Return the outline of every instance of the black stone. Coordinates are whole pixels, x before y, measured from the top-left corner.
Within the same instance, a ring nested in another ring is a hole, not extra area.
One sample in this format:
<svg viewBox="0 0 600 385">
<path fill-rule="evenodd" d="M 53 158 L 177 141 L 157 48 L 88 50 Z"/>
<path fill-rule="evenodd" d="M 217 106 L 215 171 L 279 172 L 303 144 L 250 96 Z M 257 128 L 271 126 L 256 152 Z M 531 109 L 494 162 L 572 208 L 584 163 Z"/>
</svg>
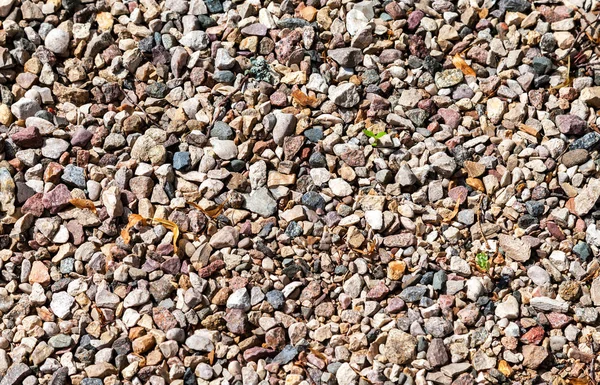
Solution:
<svg viewBox="0 0 600 385">
<path fill-rule="evenodd" d="M 584 149 L 589 150 L 596 146 L 600 141 L 600 134 L 593 132 L 589 132 L 580 138 L 574 141 L 569 147 L 570 150 L 579 149 Z"/>
<path fill-rule="evenodd" d="M 282 29 L 284 28 L 293 29 L 308 26 L 311 24 L 309 22 L 303 19 L 297 18 L 285 18 L 287 19 L 282 19 L 277 22 L 277 26 Z"/>
<path fill-rule="evenodd" d="M 223 12 L 223 6 L 220 0 L 205 0 L 204 2 L 207 7 L 208 11 L 211 13 L 219 13 Z"/>
<path fill-rule="evenodd" d="M 501 0 L 499 3 L 499 9 L 504 12 L 506 11 L 515 12 L 527 13 L 531 11 L 531 3 L 525 0 Z"/>
</svg>

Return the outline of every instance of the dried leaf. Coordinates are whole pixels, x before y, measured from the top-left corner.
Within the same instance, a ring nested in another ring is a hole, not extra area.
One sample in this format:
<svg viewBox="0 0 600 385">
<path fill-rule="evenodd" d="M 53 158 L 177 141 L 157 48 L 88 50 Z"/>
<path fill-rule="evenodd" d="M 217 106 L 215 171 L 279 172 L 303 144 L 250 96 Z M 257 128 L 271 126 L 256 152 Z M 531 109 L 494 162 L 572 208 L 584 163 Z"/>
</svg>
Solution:
<svg viewBox="0 0 600 385">
<path fill-rule="evenodd" d="M 457 214 L 459 210 L 460 204 L 460 200 L 457 200 L 454 209 L 450 212 L 444 213 L 443 211 L 442 213 L 443 221 L 446 222 L 450 222 Z"/>
<path fill-rule="evenodd" d="M 298 89 L 292 92 L 292 96 L 295 101 L 299 104 L 304 107 L 308 106 L 314 108 L 316 108 L 318 104 L 318 100 L 314 97 L 306 95 L 305 93 Z"/>
<path fill-rule="evenodd" d="M 225 205 L 226 201 L 225 201 L 216 207 L 212 209 L 206 210 L 194 202 L 188 201 L 187 203 L 191 206 L 197 209 L 202 212 L 207 216 L 211 218 L 214 218 L 221 214 Z"/>
<path fill-rule="evenodd" d="M 485 187 L 483 183 L 480 179 L 474 178 L 467 178 L 466 181 L 467 185 L 479 191 L 484 192 L 485 192 Z"/>
<path fill-rule="evenodd" d="M 129 230 L 136 225 L 136 224 L 141 222 L 145 227 L 146 223 L 146 219 L 140 215 L 138 214 L 131 214 L 128 219 L 128 223 L 126 227 L 121 231 L 121 236 L 123 240 L 128 245 L 131 239 L 131 238 L 129 234 Z"/>
<path fill-rule="evenodd" d="M 92 201 L 87 199 L 71 199 L 69 202 L 74 206 L 81 209 L 88 209 L 94 213 L 95 214 L 97 213 L 96 208 Z"/>
<path fill-rule="evenodd" d="M 317 357 L 322 360 L 327 364 L 329 363 L 327 356 L 320 352 L 314 349 L 310 349 L 311 353 Z"/>
<path fill-rule="evenodd" d="M 208 353 L 209 364 L 212 365 L 213 365 L 215 356 L 215 351 L 213 350 Z"/>
<path fill-rule="evenodd" d="M 460 55 L 461 54 L 456 54 L 452 59 L 453 63 L 456 68 L 461 70 L 465 76 L 476 76 L 476 73 L 466 62 Z"/>
<path fill-rule="evenodd" d="M 589 378 L 582 379 L 580 378 L 575 378 L 571 379 L 568 379 L 567 382 L 570 385 L 587 385 L 591 384 L 591 382 Z"/>
<path fill-rule="evenodd" d="M 171 221 L 155 218 L 153 221 L 161 224 L 168 229 L 173 232 L 173 240 L 174 252 L 177 253 L 177 243 L 180 232 L 179 228 L 177 224 Z"/>
<path fill-rule="evenodd" d="M 523 131 L 524 132 L 537 138 L 538 137 L 540 136 L 540 130 L 539 130 L 534 127 L 528 125 L 522 124 L 519 125 L 519 130 Z"/>
</svg>

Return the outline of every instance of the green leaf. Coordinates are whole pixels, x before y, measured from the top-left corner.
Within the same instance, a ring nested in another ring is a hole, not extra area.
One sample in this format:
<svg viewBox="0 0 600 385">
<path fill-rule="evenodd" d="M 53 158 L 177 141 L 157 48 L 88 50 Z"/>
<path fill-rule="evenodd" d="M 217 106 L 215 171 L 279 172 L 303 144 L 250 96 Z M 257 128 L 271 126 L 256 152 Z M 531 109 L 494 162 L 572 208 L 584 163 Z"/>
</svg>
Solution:
<svg viewBox="0 0 600 385">
<path fill-rule="evenodd" d="M 369 137 L 374 138 L 375 136 L 375 135 L 372 131 L 364 129 L 363 132 L 367 137 Z"/>
<path fill-rule="evenodd" d="M 489 259 L 487 254 L 483 252 L 479 252 L 481 253 L 476 254 L 476 264 L 482 269 L 486 271 L 489 269 Z"/>
<path fill-rule="evenodd" d="M 379 139 L 386 135 L 386 132 L 380 132 L 375 135 L 375 139 Z"/>
</svg>

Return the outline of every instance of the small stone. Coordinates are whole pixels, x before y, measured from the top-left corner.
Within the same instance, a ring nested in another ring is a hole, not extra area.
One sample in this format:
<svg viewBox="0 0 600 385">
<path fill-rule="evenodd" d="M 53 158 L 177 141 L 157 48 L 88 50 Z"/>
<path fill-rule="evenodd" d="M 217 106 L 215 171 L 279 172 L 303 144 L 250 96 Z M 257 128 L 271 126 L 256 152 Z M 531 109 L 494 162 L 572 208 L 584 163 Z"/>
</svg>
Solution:
<svg viewBox="0 0 600 385">
<path fill-rule="evenodd" d="M 464 78 L 463 72 L 459 69 L 450 69 L 436 73 L 435 78 L 435 83 L 438 88 L 448 88 L 456 85 L 462 82 Z"/>
<path fill-rule="evenodd" d="M 388 333 L 387 340 L 385 345 L 384 354 L 387 359 L 390 363 L 402 365 L 410 362 L 415 358 L 416 352 L 417 342 L 416 338 L 407 333 L 397 329 L 391 329 Z"/>
<path fill-rule="evenodd" d="M 581 135 L 586 131 L 587 125 L 585 121 L 579 117 L 575 115 L 559 115 L 555 117 L 557 127 L 562 133 L 572 135 Z"/>
<path fill-rule="evenodd" d="M 45 47 L 52 52 L 60 55 L 64 55 L 68 53 L 69 48 L 70 38 L 69 33 L 58 28 L 54 28 L 47 35 L 45 39 Z"/>
<path fill-rule="evenodd" d="M 182 37 L 179 41 L 179 43 L 195 51 L 202 50 L 206 49 L 210 42 L 208 35 L 203 31 L 190 31 Z"/>
<path fill-rule="evenodd" d="M 360 102 L 360 96 L 357 91 L 355 85 L 351 83 L 344 83 L 336 87 L 330 87 L 328 95 L 329 99 L 333 101 L 337 105 L 344 108 L 352 108 Z"/>
<path fill-rule="evenodd" d="M 185 339 L 185 345 L 189 348 L 196 351 L 203 352 L 209 352 L 214 350 L 214 346 L 212 342 L 206 337 L 199 335 L 195 334 Z"/>
<path fill-rule="evenodd" d="M 339 49 L 328 50 L 328 56 L 332 58 L 337 63 L 344 67 L 355 67 L 363 62 L 363 55 L 361 50 L 356 48 L 337 48 Z"/>
<path fill-rule="evenodd" d="M 549 356 L 546 348 L 542 346 L 530 345 L 525 345 L 523 348 L 523 365 L 528 368 L 533 369 L 537 369 L 545 360 Z"/>
<path fill-rule="evenodd" d="M 55 315 L 60 318 L 64 318 L 70 313 L 71 307 L 75 301 L 74 298 L 65 292 L 59 292 L 53 294 L 51 302 L 50 307 Z"/>
</svg>

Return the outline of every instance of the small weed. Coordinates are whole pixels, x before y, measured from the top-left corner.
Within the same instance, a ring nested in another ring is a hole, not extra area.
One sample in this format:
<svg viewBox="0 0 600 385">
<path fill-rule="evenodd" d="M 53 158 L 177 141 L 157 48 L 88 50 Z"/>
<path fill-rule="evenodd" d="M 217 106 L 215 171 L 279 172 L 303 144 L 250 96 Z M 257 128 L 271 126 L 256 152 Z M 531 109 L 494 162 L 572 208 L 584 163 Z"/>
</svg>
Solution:
<svg viewBox="0 0 600 385">
<path fill-rule="evenodd" d="M 367 137 L 374 138 L 375 140 L 372 144 L 373 147 L 376 147 L 379 139 L 386 135 L 386 132 L 380 132 L 376 134 L 369 130 L 364 129 L 363 132 Z"/>
<path fill-rule="evenodd" d="M 485 252 L 481 252 L 477 254 L 476 255 L 476 263 L 479 268 L 485 271 L 489 270 L 489 260 L 488 256 Z"/>
</svg>

